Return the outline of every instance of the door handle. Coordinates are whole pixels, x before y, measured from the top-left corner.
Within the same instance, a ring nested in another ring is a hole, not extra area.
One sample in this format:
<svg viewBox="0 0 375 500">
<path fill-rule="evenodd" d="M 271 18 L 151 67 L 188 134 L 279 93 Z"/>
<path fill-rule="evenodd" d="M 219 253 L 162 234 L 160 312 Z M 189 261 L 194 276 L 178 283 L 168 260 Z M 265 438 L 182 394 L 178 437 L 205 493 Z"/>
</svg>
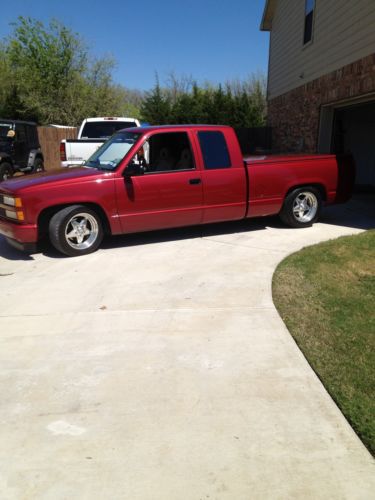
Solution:
<svg viewBox="0 0 375 500">
<path fill-rule="evenodd" d="M 189 184 L 193 185 L 195 184 L 199 184 L 201 183 L 201 179 L 199 178 L 194 178 L 189 180 Z"/>
</svg>

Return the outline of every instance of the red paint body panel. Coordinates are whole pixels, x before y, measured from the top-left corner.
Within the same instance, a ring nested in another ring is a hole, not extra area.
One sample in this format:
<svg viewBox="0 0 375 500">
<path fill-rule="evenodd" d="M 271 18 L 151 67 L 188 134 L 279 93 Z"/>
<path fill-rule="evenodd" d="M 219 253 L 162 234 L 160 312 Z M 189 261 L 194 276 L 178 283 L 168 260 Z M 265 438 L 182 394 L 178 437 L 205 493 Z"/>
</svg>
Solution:
<svg viewBox="0 0 375 500">
<path fill-rule="evenodd" d="M 204 170 L 204 164 L 202 155 L 197 137 L 195 138 L 196 142 L 196 162 L 201 171 L 203 187 L 203 196 L 204 200 L 203 215 L 203 223 L 217 222 L 229 220 L 237 220 L 245 217 L 247 206 L 247 174 L 244 165 L 243 159 L 236 135 L 231 128 L 210 127 L 210 130 L 222 132 L 225 138 L 227 144 L 230 157 L 231 167 L 227 169 L 209 170 Z"/>
<path fill-rule="evenodd" d="M 338 170 L 337 164 L 334 156 L 330 155 L 301 156 L 293 155 L 294 156 L 266 157 L 259 159 L 254 158 L 246 161 L 249 177 L 249 208 L 248 217 L 264 216 L 278 213 L 281 209 L 285 196 L 292 188 L 305 185 L 320 185 L 325 195 L 327 203 L 332 203 L 336 193 Z"/>
<path fill-rule="evenodd" d="M 90 168 L 74 168 L 15 178 L 0 184 L 0 195 L 5 194 L 21 197 L 25 216 L 25 223 L 16 223 L 0 216 L 0 233 L 19 242 L 36 242 L 38 235 L 37 227 L 39 218 L 43 210 L 61 205 L 88 204 L 99 207 L 106 216 L 112 234 L 127 233 L 157 229 L 277 214 L 281 208 L 286 194 L 295 187 L 312 184 L 320 186 L 327 204 L 347 200 L 350 190 L 347 183 L 341 182 L 343 172 L 348 172 L 348 163 L 341 162 L 331 155 L 310 156 L 300 155 L 255 157 L 243 159 L 235 133 L 229 126 L 194 126 L 139 127 L 131 130 L 142 134 L 114 172 L 105 172 Z M 182 131 L 188 133 L 196 169 L 165 172 L 150 172 L 144 175 L 125 178 L 124 171 L 135 151 L 153 134 Z M 230 157 L 231 168 L 205 170 L 198 137 L 199 131 L 221 131 L 225 138 Z M 354 176 L 347 175 L 352 181 Z"/>
<path fill-rule="evenodd" d="M 119 216 L 122 232 L 126 233 L 181 226 L 200 224 L 202 220 L 202 207 L 203 201 L 202 184 L 194 185 L 189 184 L 189 179 L 200 177 L 200 172 L 182 172 L 156 173 L 124 179 L 123 177 L 117 178 L 115 182 Z"/>
<path fill-rule="evenodd" d="M 37 241 L 38 229 L 36 224 L 30 224 L 32 225 L 25 224 L 21 224 L 13 223 L 7 220 L 0 219 L 0 233 L 6 237 L 19 242 L 26 243 L 33 243 Z"/>
</svg>

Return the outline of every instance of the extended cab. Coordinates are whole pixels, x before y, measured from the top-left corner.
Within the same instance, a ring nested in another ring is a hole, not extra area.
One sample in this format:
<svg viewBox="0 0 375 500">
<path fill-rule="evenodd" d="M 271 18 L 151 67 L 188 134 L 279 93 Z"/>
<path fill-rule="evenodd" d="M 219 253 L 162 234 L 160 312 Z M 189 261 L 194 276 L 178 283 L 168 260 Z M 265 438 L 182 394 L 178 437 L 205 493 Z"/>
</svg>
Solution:
<svg viewBox="0 0 375 500">
<path fill-rule="evenodd" d="M 64 139 L 60 145 L 60 151 L 61 167 L 67 167 L 80 166 L 110 137 L 118 130 L 131 127 L 140 127 L 139 121 L 135 118 L 117 117 L 98 117 L 96 118 L 88 118 L 83 121 L 79 130 L 77 139 Z"/>
<path fill-rule="evenodd" d="M 10 180 L 0 185 L 0 232 L 15 246 L 26 248 L 47 235 L 56 249 L 69 256 L 81 255 L 95 251 L 99 246 L 105 233 L 120 234 L 217 222 L 278 214 L 285 223 L 293 227 L 308 227 L 318 219 L 322 205 L 343 202 L 349 198 L 354 177 L 354 167 L 349 159 L 341 160 L 332 155 L 270 156 L 243 158 L 235 133 L 230 127 L 193 125 L 137 128 L 119 131 L 97 150 L 83 167 L 51 172 Z"/>
</svg>

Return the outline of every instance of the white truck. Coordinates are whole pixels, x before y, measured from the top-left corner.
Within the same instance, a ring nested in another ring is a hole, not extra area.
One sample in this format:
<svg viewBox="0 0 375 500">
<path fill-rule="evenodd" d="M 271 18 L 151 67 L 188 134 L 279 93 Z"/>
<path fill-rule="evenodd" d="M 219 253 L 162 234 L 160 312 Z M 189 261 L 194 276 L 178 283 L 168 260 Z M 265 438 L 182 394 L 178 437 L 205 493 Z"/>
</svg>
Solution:
<svg viewBox="0 0 375 500">
<path fill-rule="evenodd" d="M 79 130 L 77 139 L 64 139 L 60 144 L 60 158 L 62 167 L 67 167 L 80 166 L 110 137 L 117 131 L 125 128 L 136 127 L 140 127 L 140 123 L 136 118 L 118 117 L 97 117 L 95 118 L 88 118 L 83 121 Z"/>
</svg>

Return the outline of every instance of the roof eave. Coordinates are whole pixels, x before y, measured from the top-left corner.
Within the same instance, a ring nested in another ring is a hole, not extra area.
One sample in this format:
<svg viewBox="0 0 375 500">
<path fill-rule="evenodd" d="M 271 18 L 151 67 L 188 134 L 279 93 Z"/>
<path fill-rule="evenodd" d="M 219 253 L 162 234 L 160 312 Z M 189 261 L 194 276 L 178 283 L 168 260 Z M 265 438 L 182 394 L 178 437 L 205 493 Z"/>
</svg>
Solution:
<svg viewBox="0 0 375 500">
<path fill-rule="evenodd" d="M 266 0 L 261 23 L 260 28 L 261 31 L 271 31 L 272 29 L 272 23 L 276 7 L 277 0 Z"/>
</svg>

